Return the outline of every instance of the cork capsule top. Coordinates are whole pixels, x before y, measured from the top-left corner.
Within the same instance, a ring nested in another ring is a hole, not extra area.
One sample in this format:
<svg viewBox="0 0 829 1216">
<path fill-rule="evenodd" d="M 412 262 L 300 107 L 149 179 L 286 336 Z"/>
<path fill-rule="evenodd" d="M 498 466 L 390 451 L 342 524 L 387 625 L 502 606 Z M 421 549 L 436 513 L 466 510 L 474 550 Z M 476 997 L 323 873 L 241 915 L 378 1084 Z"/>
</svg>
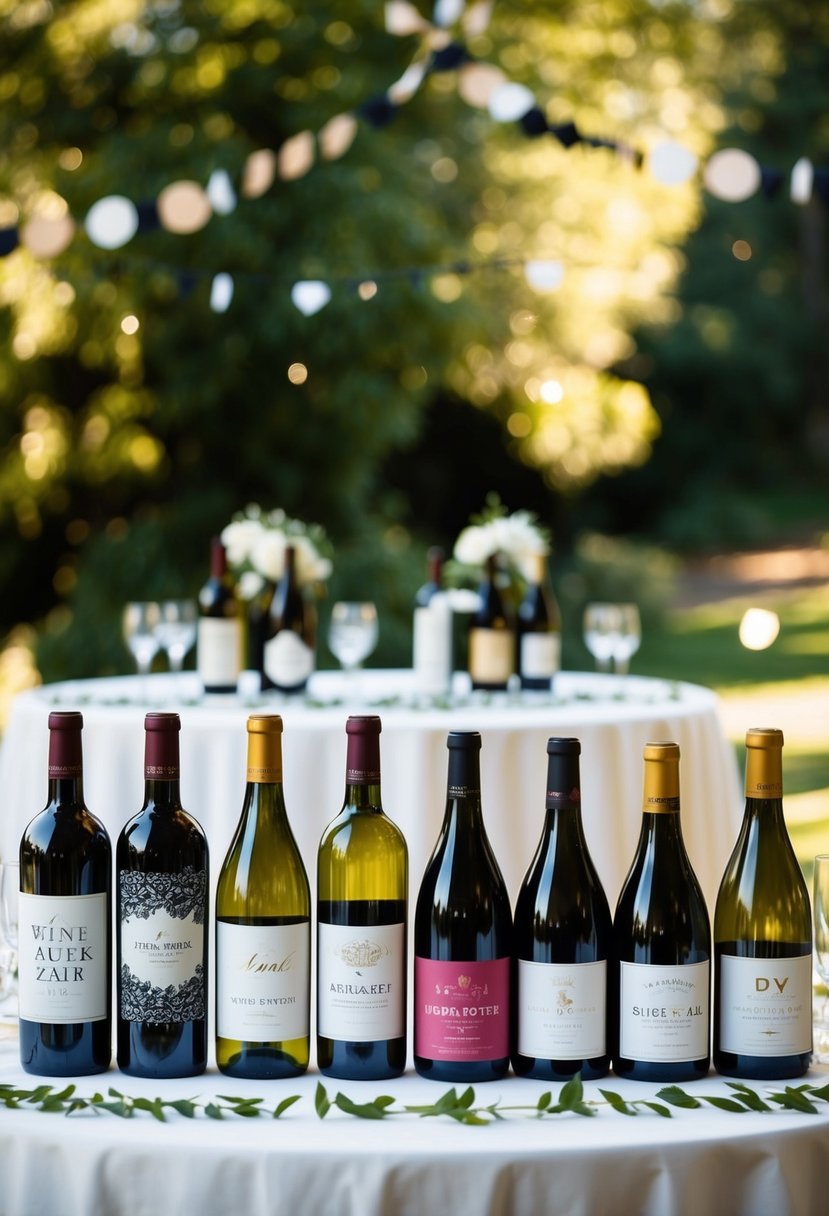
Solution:
<svg viewBox="0 0 829 1216">
<path fill-rule="evenodd" d="M 784 742 L 783 731 L 776 728 L 750 728 L 746 735 L 746 746 L 757 748 L 773 748 L 782 749 Z"/>
<path fill-rule="evenodd" d="M 482 745 L 480 732 L 474 731 L 457 731 L 448 733 L 447 742 L 447 748 L 451 750 L 481 750 Z"/>
<path fill-rule="evenodd" d="M 249 734 L 282 734 L 283 730 L 283 720 L 279 714 L 253 714 L 248 716 L 246 728 Z"/>
<path fill-rule="evenodd" d="M 676 742 L 649 742 L 644 749 L 644 772 L 643 811 L 651 813 L 677 813 L 680 807 L 679 790 L 679 770 L 680 748 Z"/>
<path fill-rule="evenodd" d="M 577 756 L 581 754 L 581 747 L 579 738 L 563 737 L 550 737 L 547 742 L 547 751 L 548 755 L 554 755 Z"/>
<path fill-rule="evenodd" d="M 48 717 L 48 726 L 49 730 L 80 730 L 83 726 L 83 717 L 81 711 L 51 711 Z"/>
<path fill-rule="evenodd" d="M 349 735 L 379 735 L 381 732 L 381 718 L 377 715 L 353 715 L 348 717 L 346 724 L 346 733 Z"/>
<path fill-rule="evenodd" d="M 665 741 L 666 742 L 650 742 L 645 745 L 643 756 L 646 761 L 652 761 L 661 762 L 679 760 L 680 756 L 680 749 L 678 743 Z"/>
</svg>

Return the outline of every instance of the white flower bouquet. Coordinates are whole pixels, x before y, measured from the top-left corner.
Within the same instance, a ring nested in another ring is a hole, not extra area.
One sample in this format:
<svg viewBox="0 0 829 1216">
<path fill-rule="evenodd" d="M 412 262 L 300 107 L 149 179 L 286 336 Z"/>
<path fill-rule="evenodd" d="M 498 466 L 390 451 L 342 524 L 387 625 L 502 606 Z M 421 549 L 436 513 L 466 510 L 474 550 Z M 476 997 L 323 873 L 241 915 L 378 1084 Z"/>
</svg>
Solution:
<svg viewBox="0 0 829 1216">
<path fill-rule="evenodd" d="M 295 572 L 299 587 L 310 588 L 327 580 L 332 570 L 331 545 L 322 526 L 291 518 L 280 508 L 265 513 L 257 504 L 250 504 L 225 527 L 221 534 L 229 565 L 236 576 L 242 598 L 248 600 L 257 595 L 266 582 L 277 583 L 284 572 L 286 550 L 290 545 L 295 551 Z"/>
<path fill-rule="evenodd" d="M 539 522 L 534 513 L 522 509 L 510 514 L 496 495 L 488 495 L 486 508 L 462 530 L 455 543 L 453 557 L 458 566 L 467 570 L 479 571 L 490 557 L 499 554 L 511 574 L 521 579 L 528 579 L 535 558 L 549 555 L 551 547 L 550 534 Z"/>
</svg>

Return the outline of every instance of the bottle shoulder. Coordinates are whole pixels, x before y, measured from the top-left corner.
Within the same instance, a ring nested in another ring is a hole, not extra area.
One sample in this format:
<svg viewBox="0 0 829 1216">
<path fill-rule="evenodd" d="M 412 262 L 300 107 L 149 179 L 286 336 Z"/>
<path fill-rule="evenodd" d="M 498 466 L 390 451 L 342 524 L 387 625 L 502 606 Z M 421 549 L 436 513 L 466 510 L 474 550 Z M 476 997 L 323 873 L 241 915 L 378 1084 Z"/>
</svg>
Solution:
<svg viewBox="0 0 829 1216">
<path fill-rule="evenodd" d="M 109 836 L 103 824 L 86 807 L 68 808 L 52 805 L 48 805 L 29 822 L 21 838 L 21 853 L 64 853 L 77 850 L 96 852 L 111 852 L 111 846 Z"/>
<path fill-rule="evenodd" d="M 344 852 L 368 847 L 407 852 L 407 847 L 402 831 L 382 810 L 346 807 L 326 826 L 320 844 L 320 853 L 329 851 Z"/>
</svg>

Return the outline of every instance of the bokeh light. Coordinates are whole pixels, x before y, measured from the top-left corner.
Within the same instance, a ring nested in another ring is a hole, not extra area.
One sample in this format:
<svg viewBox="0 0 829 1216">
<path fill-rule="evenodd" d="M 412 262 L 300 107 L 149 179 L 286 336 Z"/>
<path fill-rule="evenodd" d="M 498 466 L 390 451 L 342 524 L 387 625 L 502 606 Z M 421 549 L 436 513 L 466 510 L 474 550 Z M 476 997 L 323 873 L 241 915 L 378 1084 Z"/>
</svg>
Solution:
<svg viewBox="0 0 829 1216">
<path fill-rule="evenodd" d="M 780 623 L 778 615 L 771 610 L 756 608 L 750 608 L 744 614 L 739 625 L 739 639 L 742 645 L 749 650 L 760 651 L 769 648 L 777 638 L 780 630 Z"/>
</svg>

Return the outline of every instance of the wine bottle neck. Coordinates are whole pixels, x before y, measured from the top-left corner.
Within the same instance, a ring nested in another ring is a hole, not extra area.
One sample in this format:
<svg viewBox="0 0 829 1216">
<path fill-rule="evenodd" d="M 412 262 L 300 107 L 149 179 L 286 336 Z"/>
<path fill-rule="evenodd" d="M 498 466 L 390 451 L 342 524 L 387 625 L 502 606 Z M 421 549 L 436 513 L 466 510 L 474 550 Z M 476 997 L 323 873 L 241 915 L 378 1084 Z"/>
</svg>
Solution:
<svg viewBox="0 0 829 1216">
<path fill-rule="evenodd" d="M 284 798 L 284 789 L 281 782 L 249 781 L 246 788 L 243 810 L 244 817 L 261 822 L 280 823 L 287 820 L 287 813 Z"/>
<path fill-rule="evenodd" d="M 174 810 L 181 808 L 180 789 L 180 783 L 178 778 L 167 779 L 149 778 L 145 780 L 145 805 L 151 805 L 157 808 Z"/>
<path fill-rule="evenodd" d="M 747 802 L 780 802 L 783 796 L 782 773 L 782 753 L 780 747 L 770 747 L 748 746 L 746 755 L 745 793 Z"/>
<path fill-rule="evenodd" d="M 58 778 L 50 777 L 48 783 L 48 790 L 47 803 L 56 809 L 72 811 L 85 808 L 82 777 L 78 776 L 69 778 L 65 777 Z"/>
<path fill-rule="evenodd" d="M 381 810 L 380 763 L 379 732 L 373 729 L 348 734 L 346 765 L 346 778 L 345 805 L 366 810 L 372 809 Z"/>
<path fill-rule="evenodd" d="M 758 820 L 760 824 L 781 826 L 786 832 L 782 798 L 771 798 L 765 797 L 759 798 L 747 797 L 745 805 L 745 820 Z"/>
<path fill-rule="evenodd" d="M 376 781 L 346 781 L 344 804 L 346 807 L 362 811 L 371 811 L 382 812 L 381 789 L 379 777 Z"/>
<path fill-rule="evenodd" d="M 643 843 L 650 847 L 657 847 L 686 854 L 682 835 L 680 817 L 678 811 L 672 813 L 644 811 L 643 816 L 640 848 Z"/>
<path fill-rule="evenodd" d="M 475 825 L 482 822 L 480 767 L 480 754 L 478 750 L 454 749 L 449 751 L 446 818 L 447 822 L 453 818 L 460 824 Z"/>
</svg>

